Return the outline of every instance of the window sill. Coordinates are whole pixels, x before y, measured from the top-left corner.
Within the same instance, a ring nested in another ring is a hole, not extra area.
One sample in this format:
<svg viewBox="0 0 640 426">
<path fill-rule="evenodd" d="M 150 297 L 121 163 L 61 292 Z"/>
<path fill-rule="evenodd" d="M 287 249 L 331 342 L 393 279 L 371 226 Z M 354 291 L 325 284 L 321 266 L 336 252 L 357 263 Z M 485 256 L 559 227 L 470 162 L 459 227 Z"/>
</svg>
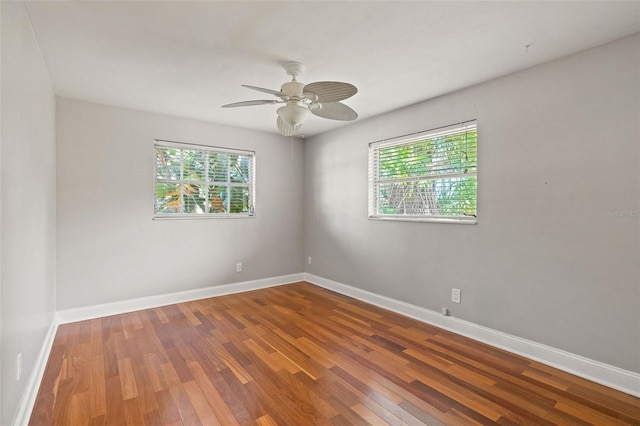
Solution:
<svg viewBox="0 0 640 426">
<path fill-rule="evenodd" d="M 230 214 L 226 215 L 222 214 L 218 215 L 192 214 L 167 214 L 165 215 L 154 215 L 152 219 L 155 220 L 189 220 L 212 219 L 243 219 L 254 218 L 257 216 L 254 214 Z"/>
<path fill-rule="evenodd" d="M 376 216 L 370 215 L 368 220 L 387 221 L 414 222 L 430 222 L 435 223 L 454 224 L 473 225 L 477 224 L 477 218 L 475 217 L 462 218 L 442 217 L 419 217 L 397 216 L 386 215 L 384 216 Z"/>
</svg>

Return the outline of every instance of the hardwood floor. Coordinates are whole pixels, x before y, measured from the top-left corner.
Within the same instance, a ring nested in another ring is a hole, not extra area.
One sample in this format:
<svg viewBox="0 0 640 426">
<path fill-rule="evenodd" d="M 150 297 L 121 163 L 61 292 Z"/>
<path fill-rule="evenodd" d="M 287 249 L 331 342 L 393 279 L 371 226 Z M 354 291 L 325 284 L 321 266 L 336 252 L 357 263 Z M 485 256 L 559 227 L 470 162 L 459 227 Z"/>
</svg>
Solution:
<svg viewBox="0 0 640 426">
<path fill-rule="evenodd" d="M 640 400 L 549 367 L 306 283 L 294 284 L 180 304 L 59 326 L 30 423 L 34 425 L 265 425 L 352 424 L 433 425 L 522 424 L 599 425 L 640 424 Z"/>
</svg>

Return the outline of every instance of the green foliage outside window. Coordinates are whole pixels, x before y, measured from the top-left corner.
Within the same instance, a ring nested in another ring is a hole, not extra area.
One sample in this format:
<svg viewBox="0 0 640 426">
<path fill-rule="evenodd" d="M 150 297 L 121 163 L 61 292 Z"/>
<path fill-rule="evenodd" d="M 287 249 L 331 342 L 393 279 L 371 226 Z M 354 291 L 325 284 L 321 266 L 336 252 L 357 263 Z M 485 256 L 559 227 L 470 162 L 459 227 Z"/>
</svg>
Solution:
<svg viewBox="0 0 640 426">
<path fill-rule="evenodd" d="M 475 126 L 461 131 L 428 137 L 423 139 L 376 148 L 377 165 L 374 190 L 377 203 L 373 216 L 459 217 L 475 217 L 477 213 L 477 132 Z"/>
<path fill-rule="evenodd" d="M 156 196 L 155 215 L 188 214 L 200 215 L 205 214 L 213 215 L 244 214 L 252 213 L 252 184 L 253 156 L 226 152 L 181 148 L 156 145 Z"/>
</svg>

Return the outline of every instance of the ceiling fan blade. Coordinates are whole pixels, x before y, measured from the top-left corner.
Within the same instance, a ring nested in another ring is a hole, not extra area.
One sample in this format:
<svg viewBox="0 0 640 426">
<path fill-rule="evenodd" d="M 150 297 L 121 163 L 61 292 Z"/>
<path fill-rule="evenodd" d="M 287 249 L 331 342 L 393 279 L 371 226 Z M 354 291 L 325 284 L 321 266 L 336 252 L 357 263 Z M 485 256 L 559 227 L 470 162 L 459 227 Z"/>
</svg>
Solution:
<svg viewBox="0 0 640 426">
<path fill-rule="evenodd" d="M 282 92 L 264 88 L 254 86 L 246 85 L 243 84 L 242 86 L 250 89 L 259 91 L 265 93 L 271 94 L 281 97 L 288 96 L 282 93 Z"/>
<path fill-rule="evenodd" d="M 312 101 L 323 102 L 337 102 L 348 98 L 357 93 L 357 88 L 353 85 L 348 83 L 328 81 L 323 81 L 319 82 L 316 82 L 305 85 L 303 91 L 306 97 Z"/>
<path fill-rule="evenodd" d="M 353 109 L 346 105 L 340 102 L 331 102 L 327 103 L 322 103 L 322 108 L 316 110 L 312 109 L 311 110 L 312 113 L 317 116 L 328 119 L 344 121 L 351 121 L 356 119 L 358 115 Z"/>
<path fill-rule="evenodd" d="M 285 136 L 294 136 L 297 131 L 301 126 L 302 125 L 299 125 L 295 126 L 288 123 L 283 120 L 278 115 L 277 120 L 277 127 L 280 133 Z"/>
<path fill-rule="evenodd" d="M 221 106 L 224 108 L 239 107 L 250 106 L 268 104 L 274 104 L 279 102 L 280 101 L 272 100 L 252 100 L 248 101 L 245 101 L 228 104 Z"/>
</svg>

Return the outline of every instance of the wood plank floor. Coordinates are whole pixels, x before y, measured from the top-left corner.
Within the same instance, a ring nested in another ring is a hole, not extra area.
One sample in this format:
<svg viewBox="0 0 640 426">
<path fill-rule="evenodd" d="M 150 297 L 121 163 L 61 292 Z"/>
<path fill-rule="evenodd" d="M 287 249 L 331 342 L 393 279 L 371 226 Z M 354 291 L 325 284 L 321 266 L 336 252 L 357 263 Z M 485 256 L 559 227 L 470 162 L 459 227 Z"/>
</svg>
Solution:
<svg viewBox="0 0 640 426">
<path fill-rule="evenodd" d="M 549 367 L 306 283 L 294 284 L 163 307 L 59 326 L 30 422 L 35 425 L 305 425 L 315 424 L 468 425 L 488 424 L 567 425 L 640 425 L 640 400 Z"/>
</svg>

